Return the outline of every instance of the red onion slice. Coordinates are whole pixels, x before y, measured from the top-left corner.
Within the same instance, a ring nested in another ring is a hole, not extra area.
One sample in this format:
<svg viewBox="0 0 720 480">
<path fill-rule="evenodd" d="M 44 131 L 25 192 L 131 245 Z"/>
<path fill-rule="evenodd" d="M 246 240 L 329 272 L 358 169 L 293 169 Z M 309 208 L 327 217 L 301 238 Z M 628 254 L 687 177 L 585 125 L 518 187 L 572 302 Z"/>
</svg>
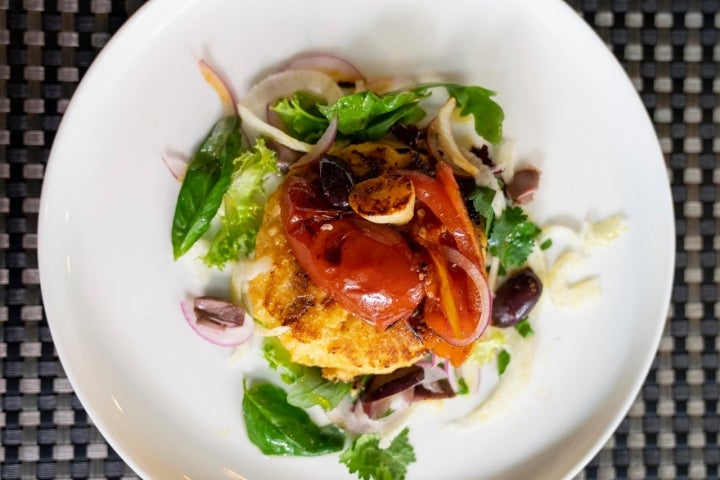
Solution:
<svg viewBox="0 0 720 480">
<path fill-rule="evenodd" d="M 246 342 L 252 337 L 254 326 L 254 322 L 251 316 L 246 315 L 242 326 L 227 328 L 220 328 L 216 325 L 211 326 L 197 322 L 197 317 L 187 302 L 183 301 L 179 305 L 188 324 L 193 330 L 198 335 L 207 341 L 218 346 L 229 347 L 238 346 Z"/>
<path fill-rule="evenodd" d="M 163 156 L 162 159 L 164 163 L 172 175 L 177 181 L 182 182 L 186 173 L 188 167 L 188 163 L 184 160 L 173 156 L 169 157 Z"/>
<path fill-rule="evenodd" d="M 285 70 L 307 70 L 321 72 L 333 78 L 337 82 L 352 83 L 365 78 L 358 68 L 349 62 L 337 56 L 326 54 L 306 54 L 295 58 L 285 67 Z"/>
<path fill-rule="evenodd" d="M 224 81 L 220 75 L 208 64 L 204 61 L 200 59 L 199 64 L 200 70 L 206 82 L 212 86 L 218 94 L 223 105 L 224 110 L 226 110 L 226 114 L 231 114 L 237 115 L 237 101 L 233 92 L 228 83 Z"/>
<path fill-rule="evenodd" d="M 349 432 L 358 434 L 371 433 L 387 433 L 396 430 L 407 421 L 411 411 L 412 389 L 390 397 L 382 401 L 385 412 L 389 406 L 393 413 L 380 419 L 374 419 L 366 412 L 362 402 L 356 401 L 349 396 L 342 400 L 338 406 L 326 413 L 331 421 Z"/>
<path fill-rule="evenodd" d="M 460 346 L 468 345 L 475 341 L 484 331 L 490 322 L 491 314 L 491 293 L 486 278 L 474 264 L 466 257 L 458 251 L 448 247 L 444 247 L 443 252 L 448 261 L 463 269 L 474 284 L 480 295 L 480 300 L 482 307 L 480 315 L 475 331 L 466 339 L 460 342 L 450 339 L 444 339 L 453 345 Z"/>
<path fill-rule="evenodd" d="M 315 145 L 314 144 L 310 150 L 293 164 L 291 165 L 291 169 L 309 165 L 319 161 L 321 157 L 329 151 L 336 139 L 338 122 L 337 117 L 333 117 L 326 130 Z"/>
<path fill-rule="evenodd" d="M 269 75 L 252 87 L 239 103 L 244 106 L 262 121 L 266 120 L 266 110 L 267 106 L 275 103 L 278 99 L 292 96 L 299 91 L 309 92 L 324 99 L 330 104 L 335 103 L 344 93 L 333 78 L 321 72 L 306 70 L 288 70 L 282 72 Z"/>
</svg>

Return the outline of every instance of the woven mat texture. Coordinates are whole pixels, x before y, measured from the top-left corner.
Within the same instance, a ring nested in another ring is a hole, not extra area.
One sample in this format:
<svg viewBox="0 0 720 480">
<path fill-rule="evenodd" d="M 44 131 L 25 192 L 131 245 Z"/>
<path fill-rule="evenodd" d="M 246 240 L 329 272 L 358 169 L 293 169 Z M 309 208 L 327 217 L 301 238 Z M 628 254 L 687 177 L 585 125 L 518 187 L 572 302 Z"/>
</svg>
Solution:
<svg viewBox="0 0 720 480">
<path fill-rule="evenodd" d="M 580 474 L 579 479 L 650 478 L 718 478 L 720 419 L 718 415 L 718 276 L 717 264 L 720 169 L 717 165 L 720 79 L 718 75 L 720 14 L 718 0 L 568 0 L 623 64 L 653 120 L 665 156 L 676 211 L 677 247 L 676 276 L 665 333 L 651 370 L 633 406 L 610 440 Z M 133 472 L 107 444 L 79 403 L 56 355 L 42 305 L 36 253 L 39 198 L 49 150 L 68 102 L 89 65 L 114 33 L 144 2 L 137 0 L 0 0 L 0 241 L 0 366 L 3 375 L 0 381 L 0 479 L 103 478 L 136 478 Z"/>
</svg>

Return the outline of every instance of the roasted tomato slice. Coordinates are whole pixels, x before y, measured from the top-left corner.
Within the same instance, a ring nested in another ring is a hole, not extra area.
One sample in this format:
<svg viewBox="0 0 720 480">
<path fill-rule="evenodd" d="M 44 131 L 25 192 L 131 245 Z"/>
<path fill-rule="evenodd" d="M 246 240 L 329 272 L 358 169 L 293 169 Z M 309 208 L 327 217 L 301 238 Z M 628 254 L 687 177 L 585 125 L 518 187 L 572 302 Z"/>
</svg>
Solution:
<svg viewBox="0 0 720 480">
<path fill-rule="evenodd" d="M 385 329 L 397 321 L 409 318 L 425 295 L 424 284 L 420 279 L 416 257 L 403 237 L 389 226 L 374 224 L 353 215 L 343 217 L 341 213 L 333 210 L 316 187 L 307 179 L 300 177 L 288 177 L 281 188 L 281 206 L 283 221 L 290 245 L 295 257 L 314 283 L 329 292 L 338 304 L 381 329 Z"/>
<path fill-rule="evenodd" d="M 447 164 L 439 163 L 436 178 L 432 178 L 419 172 L 408 172 L 408 176 L 412 181 L 422 208 L 426 210 L 415 215 L 409 228 L 414 240 L 425 249 L 429 274 L 425 277 L 427 297 L 423 313 L 425 324 L 445 342 L 456 347 L 463 347 L 471 344 L 481 335 L 488 323 L 490 314 L 490 297 L 485 275 L 483 256 L 471 222 L 460 197 L 458 187 Z M 441 342 L 436 341 L 437 348 L 432 348 L 437 354 Z"/>
</svg>

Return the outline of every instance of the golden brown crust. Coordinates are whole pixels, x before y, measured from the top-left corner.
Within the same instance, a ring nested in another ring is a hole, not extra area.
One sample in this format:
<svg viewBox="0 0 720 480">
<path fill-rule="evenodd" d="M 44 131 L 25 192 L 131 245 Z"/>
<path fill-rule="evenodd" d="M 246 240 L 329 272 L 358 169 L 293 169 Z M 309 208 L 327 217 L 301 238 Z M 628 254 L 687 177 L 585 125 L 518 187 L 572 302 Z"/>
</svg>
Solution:
<svg viewBox="0 0 720 480">
<path fill-rule="evenodd" d="M 248 297 L 253 317 L 269 328 L 287 326 L 291 330 L 278 338 L 289 352 L 293 361 L 302 364 L 322 367 L 325 377 L 343 380 L 348 380 L 359 375 L 387 373 L 401 367 L 410 365 L 423 357 L 427 351 L 421 340 L 416 337 L 404 323 L 399 322 L 386 331 L 378 332 L 374 326 L 350 313 L 335 302 L 331 296 L 313 283 L 292 255 L 281 221 L 278 192 L 267 201 L 263 223 L 257 237 L 255 259 L 269 259 L 270 268 L 255 276 L 248 284 Z"/>
</svg>

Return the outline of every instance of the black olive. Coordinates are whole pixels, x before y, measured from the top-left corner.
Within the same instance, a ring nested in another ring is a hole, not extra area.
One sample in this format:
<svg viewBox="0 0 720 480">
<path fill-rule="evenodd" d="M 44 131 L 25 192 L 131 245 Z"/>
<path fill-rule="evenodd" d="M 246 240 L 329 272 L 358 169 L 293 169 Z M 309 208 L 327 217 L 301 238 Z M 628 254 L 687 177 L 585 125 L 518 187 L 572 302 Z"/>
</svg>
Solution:
<svg viewBox="0 0 720 480">
<path fill-rule="evenodd" d="M 366 385 L 365 390 L 361 396 L 362 402 L 373 402 L 401 392 L 418 384 L 424 380 L 424 369 L 416 365 L 400 368 L 390 373 L 373 376 Z"/>
<path fill-rule="evenodd" d="M 319 167 L 320 179 L 323 192 L 328 201 L 335 207 L 340 208 L 349 208 L 349 195 L 355 184 L 354 176 L 350 168 L 342 159 L 330 155 L 321 157 Z"/>
<path fill-rule="evenodd" d="M 539 299 L 542 292 L 542 283 L 532 270 L 526 269 L 517 273 L 504 282 L 497 291 L 493 304 L 492 321 L 495 326 L 502 327 L 509 327 L 518 323 L 528 315 Z"/>
</svg>

